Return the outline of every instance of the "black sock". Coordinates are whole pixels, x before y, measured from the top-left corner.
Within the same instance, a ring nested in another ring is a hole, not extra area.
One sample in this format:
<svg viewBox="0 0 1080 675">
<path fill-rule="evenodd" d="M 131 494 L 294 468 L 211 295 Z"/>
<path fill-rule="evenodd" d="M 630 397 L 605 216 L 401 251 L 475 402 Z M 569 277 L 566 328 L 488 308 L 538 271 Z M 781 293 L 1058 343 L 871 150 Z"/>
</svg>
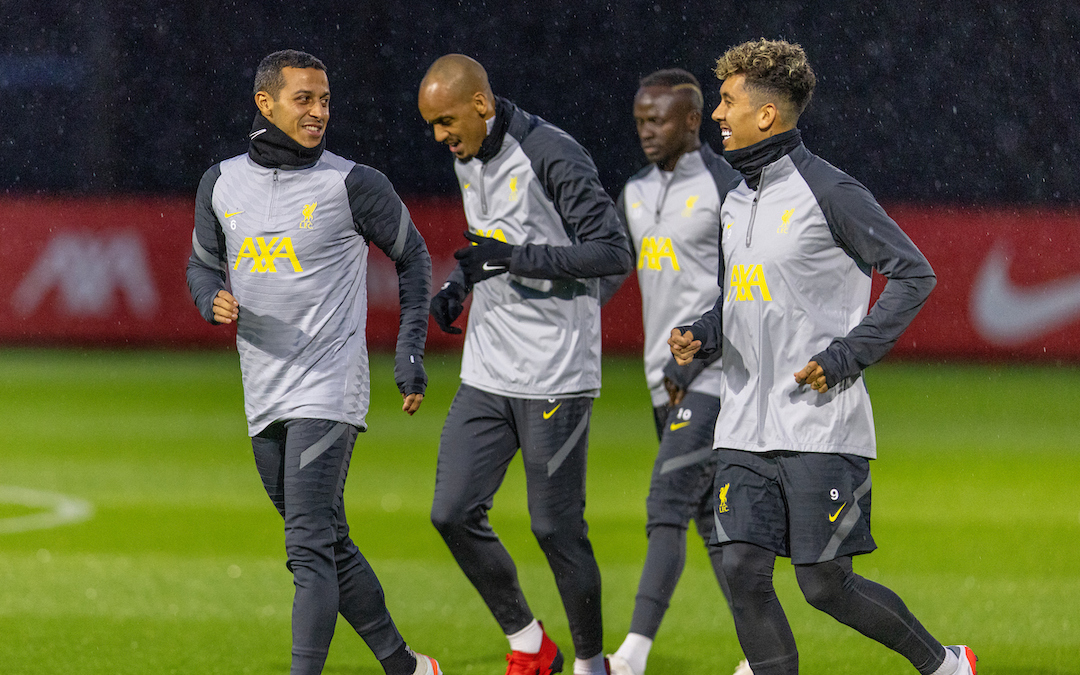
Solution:
<svg viewBox="0 0 1080 675">
<path fill-rule="evenodd" d="M 386 675 L 413 675 L 417 666 L 417 657 L 404 641 L 399 648 L 386 658 L 380 661 Z"/>
</svg>

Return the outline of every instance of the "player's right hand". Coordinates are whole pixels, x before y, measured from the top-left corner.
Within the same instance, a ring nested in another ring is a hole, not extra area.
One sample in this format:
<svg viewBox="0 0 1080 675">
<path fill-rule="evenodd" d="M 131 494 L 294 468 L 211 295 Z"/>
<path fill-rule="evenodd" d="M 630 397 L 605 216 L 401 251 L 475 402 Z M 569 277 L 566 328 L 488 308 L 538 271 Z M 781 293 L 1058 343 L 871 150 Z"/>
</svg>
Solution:
<svg viewBox="0 0 1080 675">
<path fill-rule="evenodd" d="M 678 328 L 672 328 L 668 343 L 671 351 L 676 361 L 680 365 L 686 365 L 692 361 L 696 352 L 700 350 L 702 344 L 700 340 L 695 340 L 692 331 L 681 332 Z"/>
<path fill-rule="evenodd" d="M 452 325 L 462 312 L 464 308 L 464 301 L 468 294 L 468 289 L 456 282 L 447 281 L 436 295 L 431 299 L 430 312 L 440 329 L 449 334 L 458 334 L 463 333 L 461 329 Z"/>
<path fill-rule="evenodd" d="M 227 290 L 220 290 L 214 299 L 212 308 L 214 320 L 220 324 L 231 324 L 237 319 L 239 306 L 235 298 Z"/>
</svg>

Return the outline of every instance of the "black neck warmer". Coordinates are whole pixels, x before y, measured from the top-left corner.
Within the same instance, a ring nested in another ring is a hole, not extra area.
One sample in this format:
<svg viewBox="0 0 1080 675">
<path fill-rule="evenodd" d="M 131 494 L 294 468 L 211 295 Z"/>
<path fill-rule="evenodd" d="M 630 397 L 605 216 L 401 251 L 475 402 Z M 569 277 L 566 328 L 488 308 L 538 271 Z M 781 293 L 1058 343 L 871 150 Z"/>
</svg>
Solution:
<svg viewBox="0 0 1080 675">
<path fill-rule="evenodd" d="M 747 147 L 731 151 L 723 151 L 724 158 L 737 170 L 741 173 L 750 188 L 756 190 L 760 178 L 761 170 L 766 166 L 776 161 L 789 153 L 801 144 L 801 132 L 796 128 L 771 137 Z"/>
<path fill-rule="evenodd" d="M 476 156 L 481 162 L 486 162 L 495 156 L 501 148 L 503 139 L 511 121 L 512 113 L 512 104 L 504 98 L 496 96 L 495 115 L 495 120 L 492 130 L 485 138 Z"/>
<path fill-rule="evenodd" d="M 249 156 L 253 161 L 263 167 L 290 170 L 306 168 L 315 164 L 321 156 L 325 147 L 325 134 L 317 147 L 307 148 L 299 144 L 260 113 L 256 113 L 250 135 Z"/>
</svg>

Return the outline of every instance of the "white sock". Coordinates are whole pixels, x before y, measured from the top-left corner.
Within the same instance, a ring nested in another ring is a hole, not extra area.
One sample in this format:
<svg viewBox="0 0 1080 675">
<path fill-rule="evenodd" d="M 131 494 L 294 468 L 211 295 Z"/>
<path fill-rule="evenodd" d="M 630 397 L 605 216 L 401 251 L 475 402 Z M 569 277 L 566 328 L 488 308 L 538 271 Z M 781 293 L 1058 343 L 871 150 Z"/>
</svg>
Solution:
<svg viewBox="0 0 1080 675">
<path fill-rule="evenodd" d="M 946 656 L 941 666 L 931 675 L 954 675 L 959 669 L 960 664 L 959 657 L 951 648 L 945 647 Z"/>
<path fill-rule="evenodd" d="M 647 637 L 636 633 L 628 633 L 624 641 L 617 651 L 616 654 L 623 658 L 628 663 L 635 673 L 641 674 L 645 672 L 648 655 L 654 640 Z"/>
<path fill-rule="evenodd" d="M 512 651 L 518 651 L 532 654 L 540 652 L 542 642 L 543 630 L 537 620 L 533 619 L 526 627 L 512 634 L 507 635 L 510 645 Z"/>
<path fill-rule="evenodd" d="M 414 656 L 416 658 L 417 664 L 413 675 L 425 675 L 428 671 L 429 665 L 426 657 L 419 654 L 410 649 L 410 651 Z"/>
<path fill-rule="evenodd" d="M 607 675 L 605 667 L 605 658 L 602 652 L 591 658 L 585 659 L 575 658 L 573 672 L 574 675 Z"/>
</svg>

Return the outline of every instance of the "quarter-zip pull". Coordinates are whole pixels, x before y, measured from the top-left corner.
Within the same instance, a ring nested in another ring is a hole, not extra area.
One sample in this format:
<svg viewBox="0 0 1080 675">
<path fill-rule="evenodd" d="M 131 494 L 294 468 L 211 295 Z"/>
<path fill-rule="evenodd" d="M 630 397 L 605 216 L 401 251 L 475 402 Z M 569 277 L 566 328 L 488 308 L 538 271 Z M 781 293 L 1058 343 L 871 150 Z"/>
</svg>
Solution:
<svg viewBox="0 0 1080 675">
<path fill-rule="evenodd" d="M 752 242 L 752 237 L 758 204 L 765 186 L 765 168 L 762 168 L 761 174 L 758 185 L 752 205 L 750 220 L 748 226 L 745 245 L 749 248 Z"/>
<path fill-rule="evenodd" d="M 661 220 L 662 209 L 665 202 L 670 187 L 674 179 L 673 172 L 664 183 L 664 172 L 661 169 L 661 180 L 664 184 L 663 188 L 658 199 L 655 211 L 655 224 L 659 224 Z"/>
<path fill-rule="evenodd" d="M 482 214 L 487 216 L 488 212 L 488 208 L 484 183 L 484 174 L 486 166 L 482 164 L 479 173 L 479 190 Z"/>
</svg>

